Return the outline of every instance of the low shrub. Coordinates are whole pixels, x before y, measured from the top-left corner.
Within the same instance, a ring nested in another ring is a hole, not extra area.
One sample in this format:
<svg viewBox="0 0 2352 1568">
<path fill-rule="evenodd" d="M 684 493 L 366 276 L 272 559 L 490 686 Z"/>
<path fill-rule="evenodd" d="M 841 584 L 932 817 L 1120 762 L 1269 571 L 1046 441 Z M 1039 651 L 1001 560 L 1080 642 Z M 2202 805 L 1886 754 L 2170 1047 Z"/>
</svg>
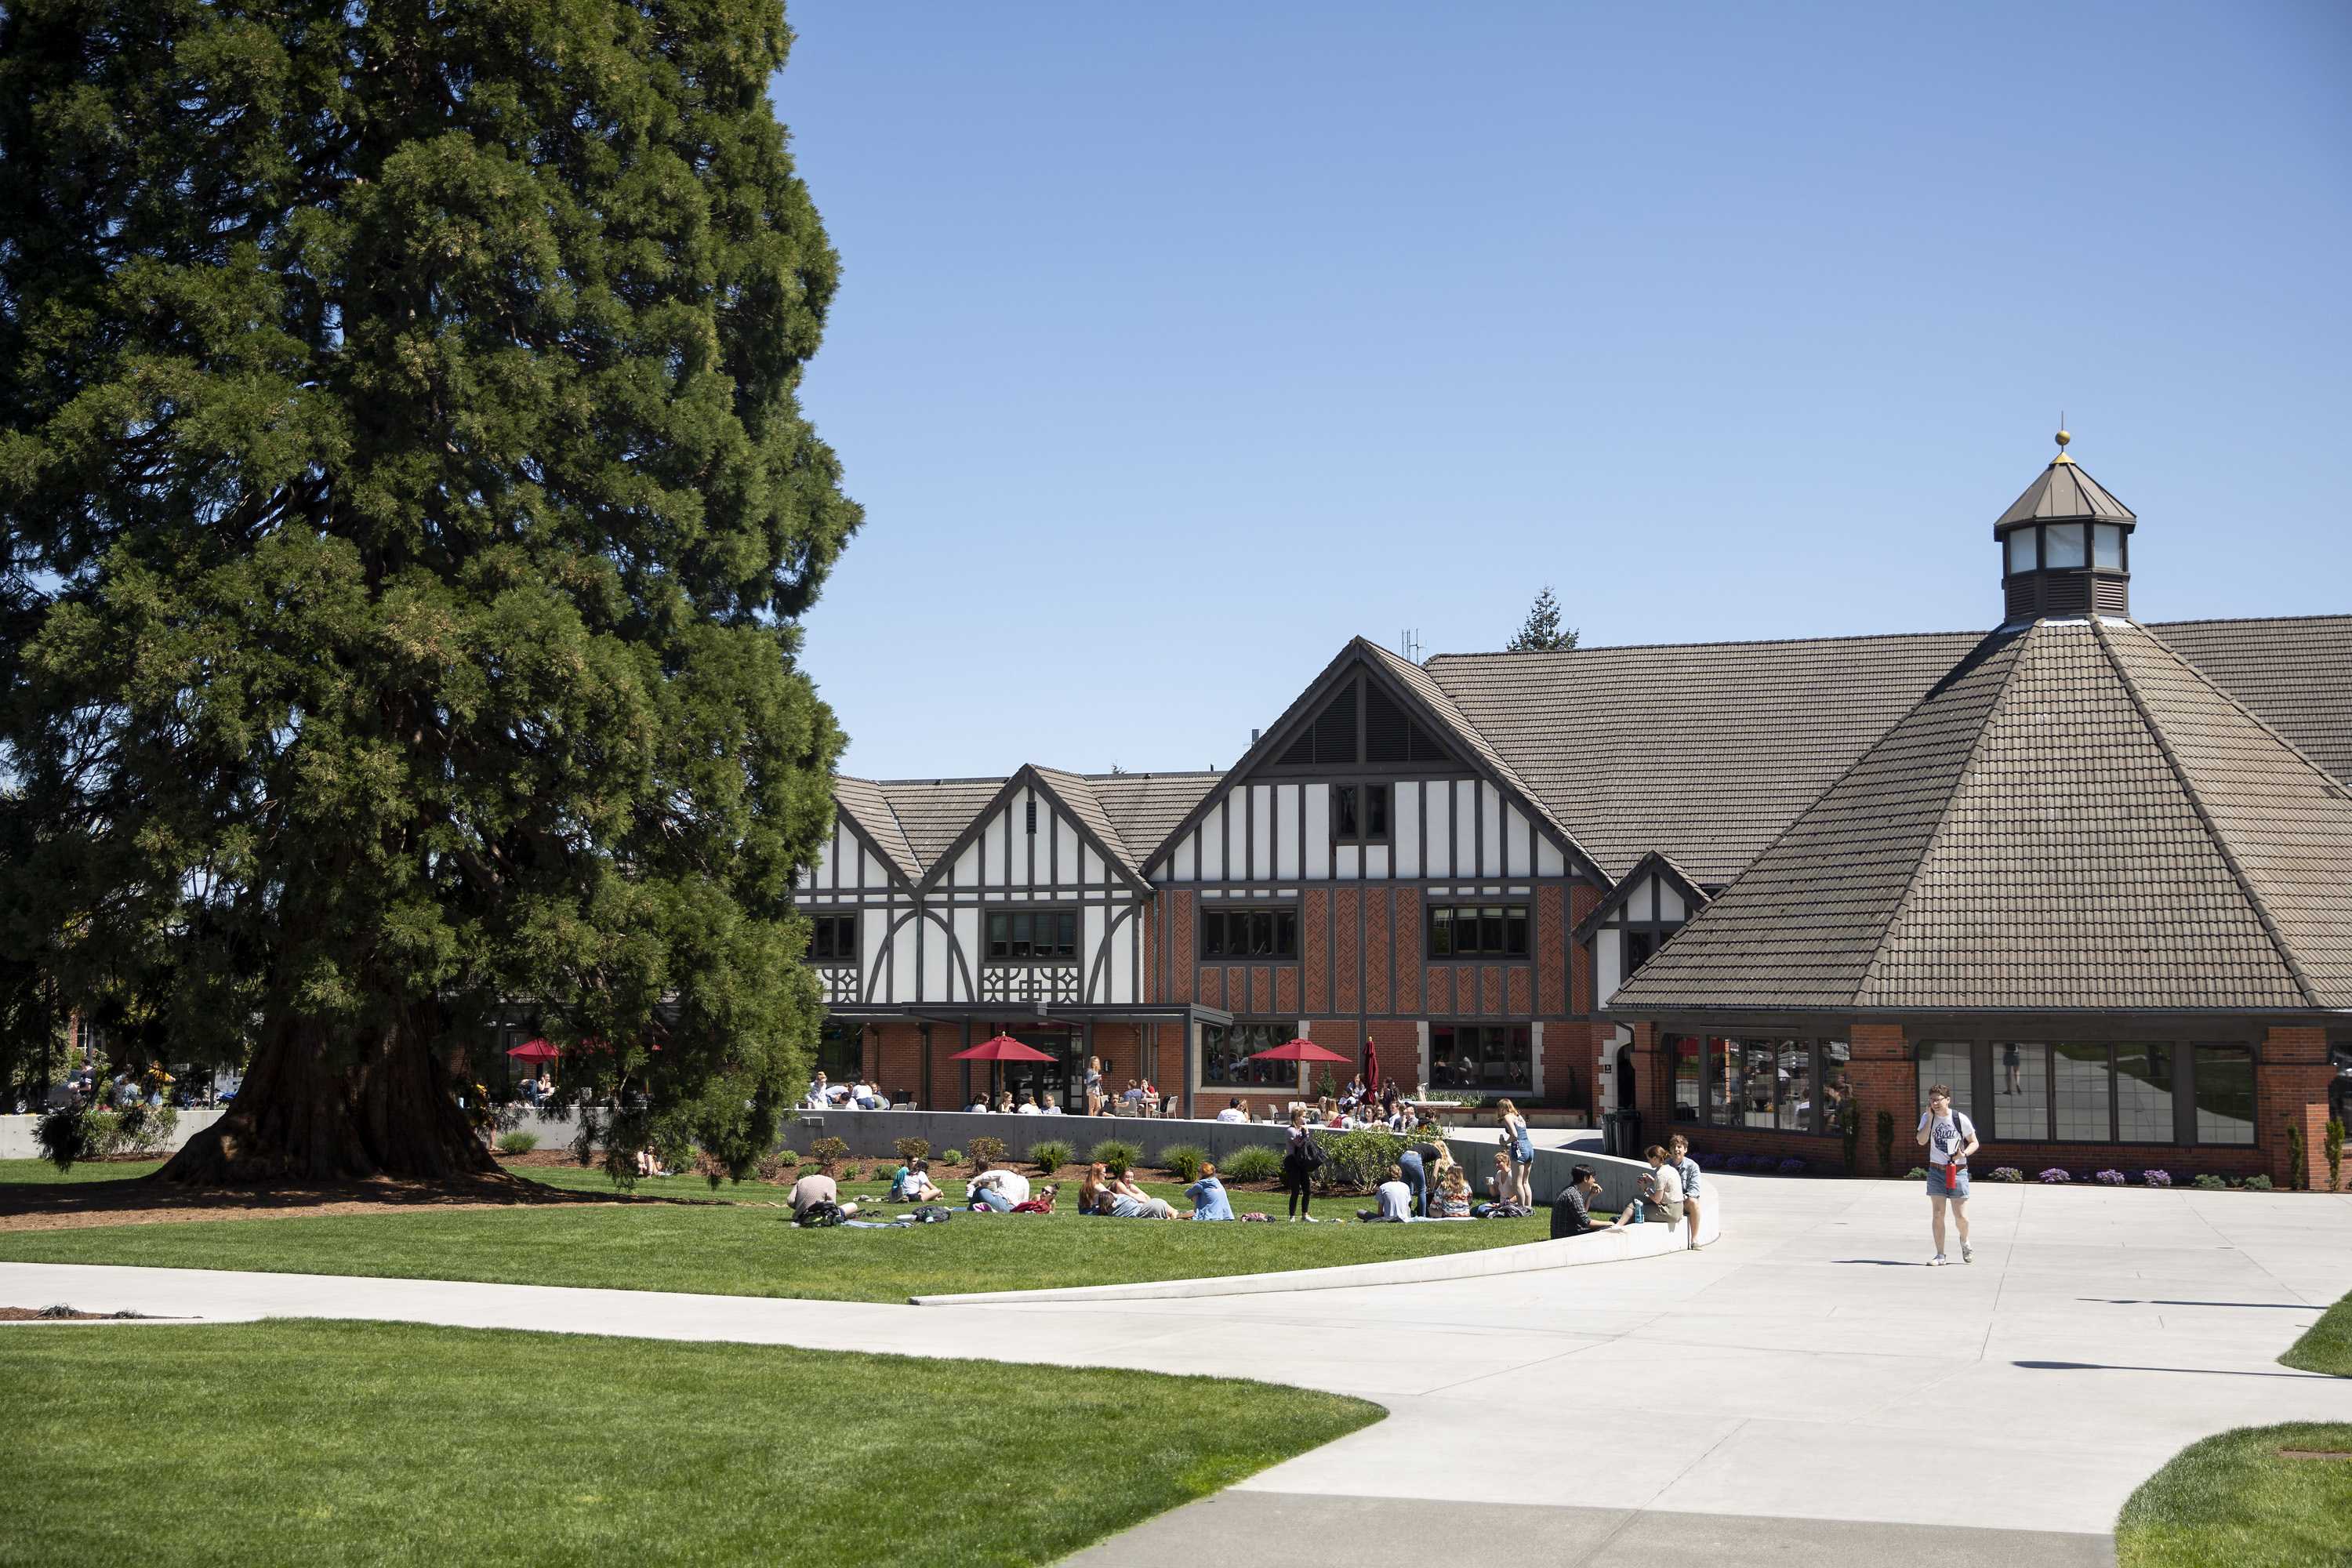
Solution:
<svg viewBox="0 0 2352 1568">
<path fill-rule="evenodd" d="M 1315 1174 L 1318 1187 L 1328 1189 L 1344 1185 L 1368 1189 L 1385 1180 L 1388 1168 L 1397 1163 L 1409 1142 L 1403 1136 L 1377 1129 L 1360 1129 L 1318 1138 L 1327 1158 Z"/>
<path fill-rule="evenodd" d="M 1139 1146 L 1120 1140 L 1108 1139 L 1097 1142 L 1089 1152 L 1090 1162 L 1103 1163 L 1112 1174 L 1125 1174 L 1141 1162 L 1141 1152 Z"/>
<path fill-rule="evenodd" d="M 1999 1167 L 1991 1173 L 1991 1180 L 2007 1183 L 2022 1183 L 2025 1179 L 2022 1171 L 2014 1167 Z"/>
<path fill-rule="evenodd" d="M 2116 1186 L 2127 1185 L 2127 1179 L 2122 1172 L 2110 1169 L 2095 1172 L 2095 1179 L 2101 1184 Z"/>
<path fill-rule="evenodd" d="M 910 1163 L 915 1160 L 928 1157 L 930 1152 L 930 1146 L 927 1140 L 918 1137 L 908 1137 L 895 1141 L 893 1147 L 901 1161 Z"/>
<path fill-rule="evenodd" d="M 496 1146 L 500 1152 L 513 1155 L 531 1152 L 537 1148 L 539 1141 L 537 1133 L 518 1130 L 501 1134 L 498 1139 Z"/>
<path fill-rule="evenodd" d="M 1807 1163 L 1802 1158 L 1790 1157 L 1780 1161 L 1777 1168 L 1778 1173 L 1784 1175 L 1803 1174 L 1807 1168 Z"/>
<path fill-rule="evenodd" d="M 2046 1184 L 2064 1184 L 2072 1182 L 2071 1173 L 2065 1170 L 2058 1168 L 2051 1168 L 2039 1173 L 2039 1180 Z"/>
<path fill-rule="evenodd" d="M 1004 1163 L 1006 1150 L 1003 1141 L 994 1137 L 982 1136 L 971 1139 L 965 1152 L 973 1171 L 977 1173 L 992 1164 Z"/>
<path fill-rule="evenodd" d="M 942 1151 L 940 1157 L 942 1163 L 950 1167 L 961 1163 L 963 1157 L 962 1152 L 953 1148 L 949 1148 Z"/>
<path fill-rule="evenodd" d="M 863 1168 L 855 1163 L 845 1166 L 840 1173 L 840 1180 L 853 1182 L 861 1180 L 863 1175 Z"/>
<path fill-rule="evenodd" d="M 776 1151 L 771 1157 L 779 1170 L 795 1168 L 801 1162 L 800 1154 L 789 1148 L 782 1148 Z"/>
<path fill-rule="evenodd" d="M 2170 1187 L 2172 1180 L 2168 1173 L 2160 1169 L 2150 1169 L 2141 1172 L 2141 1177 L 2144 1184 L 2152 1188 Z"/>
<path fill-rule="evenodd" d="M 1178 1181 L 1189 1184 L 1197 1181 L 1202 1165 L 1208 1162 L 1206 1152 L 1194 1145 L 1180 1143 L 1167 1146 L 1159 1152 L 1159 1164 L 1169 1171 Z"/>
<path fill-rule="evenodd" d="M 1032 1144 L 1026 1153 L 1042 1176 L 1050 1176 L 1075 1159 L 1075 1152 L 1067 1142 L 1056 1140 L 1051 1140 Z"/>
<path fill-rule="evenodd" d="M 2263 1173 L 2257 1173 L 2246 1178 L 2244 1184 L 2244 1190 L 2264 1192 L 2274 1191 L 2274 1184 L 2271 1177 Z"/>
<path fill-rule="evenodd" d="M 821 1171 L 828 1176 L 835 1175 L 843 1161 L 846 1159 L 850 1152 L 846 1142 L 837 1137 L 828 1137 L 814 1142 L 809 1154 L 819 1163 Z"/>
<path fill-rule="evenodd" d="M 2222 1188 L 2227 1184 L 2220 1175 L 2210 1173 L 2196 1175 L 2191 1184 L 2197 1189 L 2218 1190 Z"/>
<path fill-rule="evenodd" d="M 1279 1152 L 1266 1145 L 1252 1144 L 1236 1151 L 1221 1163 L 1220 1173 L 1226 1182 L 1253 1184 L 1278 1180 L 1281 1172 L 1282 1157 Z"/>
<path fill-rule="evenodd" d="M 1703 1170 L 1717 1170 L 1726 1168 L 1726 1156 L 1711 1153 L 1697 1156 L 1697 1162 Z"/>
<path fill-rule="evenodd" d="M 1928 1173 L 1926 1167 L 1915 1166 L 1906 1173 L 1906 1180 L 1924 1180 Z"/>
<path fill-rule="evenodd" d="M 1748 1167 L 1748 1158 L 1744 1152 L 1733 1152 L 1724 1158 L 1721 1168 L 1727 1172 L 1736 1172 L 1744 1170 Z"/>
</svg>

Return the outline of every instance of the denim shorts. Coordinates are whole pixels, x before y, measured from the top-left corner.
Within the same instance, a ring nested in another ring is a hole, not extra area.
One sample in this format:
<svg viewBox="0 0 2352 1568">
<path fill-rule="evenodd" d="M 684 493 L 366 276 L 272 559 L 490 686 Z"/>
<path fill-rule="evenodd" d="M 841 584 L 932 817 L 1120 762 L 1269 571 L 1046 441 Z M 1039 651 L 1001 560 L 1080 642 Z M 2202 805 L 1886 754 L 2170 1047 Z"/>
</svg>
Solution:
<svg viewBox="0 0 2352 1568">
<path fill-rule="evenodd" d="M 1958 1171 L 1957 1185 L 1948 1189 L 1945 1184 L 1945 1167 L 1930 1164 L 1925 1184 L 1927 1193 L 1932 1197 L 1945 1197 L 1957 1200 L 1966 1200 L 1969 1195 L 1969 1173 L 1965 1165 Z"/>
</svg>

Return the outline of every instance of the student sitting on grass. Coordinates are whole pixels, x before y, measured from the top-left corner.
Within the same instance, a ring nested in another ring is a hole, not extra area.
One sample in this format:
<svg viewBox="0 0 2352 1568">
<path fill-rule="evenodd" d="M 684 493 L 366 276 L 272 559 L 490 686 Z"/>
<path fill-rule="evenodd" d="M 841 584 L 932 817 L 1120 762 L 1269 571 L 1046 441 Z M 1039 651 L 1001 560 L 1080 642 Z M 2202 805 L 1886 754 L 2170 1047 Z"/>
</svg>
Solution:
<svg viewBox="0 0 2352 1568">
<path fill-rule="evenodd" d="M 894 1171 L 891 1176 L 892 1184 L 887 1201 L 894 1204 L 936 1202 L 945 1196 L 929 1177 L 927 1160 L 916 1159 Z"/>
<path fill-rule="evenodd" d="M 1514 1201 L 1517 1191 L 1517 1176 L 1512 1168 L 1510 1152 L 1507 1150 L 1498 1149 L 1494 1156 L 1494 1168 L 1488 1178 L 1488 1195 L 1497 1202 Z"/>
<path fill-rule="evenodd" d="M 1459 1165 L 1449 1164 L 1439 1179 L 1437 1198 L 1433 1205 L 1433 1218 L 1461 1219 L 1471 1217 L 1471 1194 L 1468 1184 Z"/>
<path fill-rule="evenodd" d="M 668 1177 L 672 1173 L 664 1168 L 656 1152 L 649 1146 L 639 1150 L 635 1157 L 637 1174 L 641 1177 Z"/>
<path fill-rule="evenodd" d="M 788 1200 L 796 1223 L 817 1203 L 835 1204 L 845 1216 L 858 1212 L 856 1202 L 840 1204 L 837 1184 L 834 1178 L 818 1173 L 812 1173 L 803 1176 L 794 1184 Z"/>
<path fill-rule="evenodd" d="M 1108 1212 L 1116 1217 L 1176 1218 L 1173 1208 L 1163 1200 L 1150 1195 L 1125 1173 L 1111 1175 L 1106 1190 L 1110 1205 Z"/>
<path fill-rule="evenodd" d="M 1190 1217 L 1194 1220 L 1233 1220 L 1234 1216 L 1228 1196 L 1216 1173 L 1215 1164 L 1209 1163 L 1202 1165 L 1199 1179 L 1185 1190 L 1195 1207 Z"/>
<path fill-rule="evenodd" d="M 1079 1189 L 1079 1214 L 1087 1215 L 1108 1212 L 1103 1204 L 1104 1194 L 1108 1192 L 1107 1168 L 1104 1163 L 1097 1162 L 1090 1165 Z"/>
<path fill-rule="evenodd" d="M 1393 1164 L 1388 1168 L 1387 1179 L 1377 1187 L 1375 1194 L 1380 1205 L 1377 1211 L 1359 1211 L 1359 1219 L 1368 1223 L 1404 1223 L 1412 1218 L 1412 1191 L 1403 1179 L 1401 1166 Z"/>
</svg>

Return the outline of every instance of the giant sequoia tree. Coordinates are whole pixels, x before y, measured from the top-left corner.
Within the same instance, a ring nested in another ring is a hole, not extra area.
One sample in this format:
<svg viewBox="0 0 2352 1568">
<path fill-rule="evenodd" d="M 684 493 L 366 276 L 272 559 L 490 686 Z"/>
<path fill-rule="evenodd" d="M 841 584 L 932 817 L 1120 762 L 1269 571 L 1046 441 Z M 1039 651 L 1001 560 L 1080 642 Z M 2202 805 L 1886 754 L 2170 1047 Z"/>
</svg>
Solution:
<svg viewBox="0 0 2352 1568">
<path fill-rule="evenodd" d="M 859 518 L 794 397 L 835 285 L 837 266 L 764 94 L 790 41 L 778 0 L 8 0 L 0 26 L 0 503 L 7 525 L 0 944 L 87 1013 L 142 1030 L 176 1058 L 258 1039 L 235 1111 L 170 1164 L 167 1180 L 434 1175 L 487 1167 L 451 1075 L 498 997 L 530 996 L 569 1050 L 565 1068 L 683 1118 L 739 1166 L 761 1147 L 812 1041 L 816 1010 L 788 889 L 827 825 L 837 731 L 795 662 L 795 623 Z"/>
</svg>

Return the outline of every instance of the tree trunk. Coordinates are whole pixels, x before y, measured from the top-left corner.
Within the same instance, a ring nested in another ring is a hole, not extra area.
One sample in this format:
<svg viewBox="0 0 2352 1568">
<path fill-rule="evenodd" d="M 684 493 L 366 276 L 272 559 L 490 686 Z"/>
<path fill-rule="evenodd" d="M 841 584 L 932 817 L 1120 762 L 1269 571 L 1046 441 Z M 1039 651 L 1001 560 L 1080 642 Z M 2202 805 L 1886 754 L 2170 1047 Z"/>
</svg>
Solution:
<svg viewBox="0 0 2352 1568">
<path fill-rule="evenodd" d="M 151 1179 L 165 1183 L 206 1185 L 278 1181 L 329 1182 L 391 1178 L 435 1180 L 497 1173 L 499 1167 L 456 1100 L 457 1086 L 419 1032 L 394 1026 L 358 1049 L 356 1058 L 331 1068 L 324 1030 L 311 1022 L 283 1021 L 254 1061 L 226 1115 L 195 1136 Z"/>
</svg>

